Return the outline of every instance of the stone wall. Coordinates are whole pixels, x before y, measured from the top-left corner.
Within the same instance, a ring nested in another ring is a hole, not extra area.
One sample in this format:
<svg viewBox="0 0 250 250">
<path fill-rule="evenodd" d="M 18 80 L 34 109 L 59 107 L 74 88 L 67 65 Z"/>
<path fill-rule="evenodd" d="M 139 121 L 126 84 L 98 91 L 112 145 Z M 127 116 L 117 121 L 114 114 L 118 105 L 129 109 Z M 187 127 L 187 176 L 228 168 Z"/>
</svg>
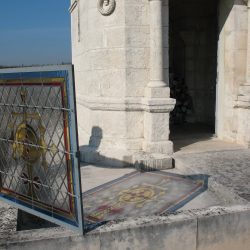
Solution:
<svg viewBox="0 0 250 250">
<path fill-rule="evenodd" d="M 244 1 L 237 0 L 221 0 L 219 6 L 219 31 L 220 29 L 219 37 L 218 64 L 217 101 L 216 117 L 217 121 L 216 124 L 217 126 L 216 131 L 219 138 L 234 142 L 244 143 L 243 141 L 237 139 L 240 132 L 238 127 L 241 123 L 238 118 L 238 110 L 236 106 L 236 102 L 238 98 L 239 90 L 240 85 L 246 81 L 246 69 L 247 47 L 248 21 L 246 5 Z M 250 131 L 244 131 L 248 134 Z"/>
<path fill-rule="evenodd" d="M 165 154 L 169 160 L 172 153 L 172 143 L 168 142 L 169 130 L 169 112 L 174 108 L 174 100 L 169 99 L 169 89 L 158 90 L 156 100 L 151 100 L 153 93 L 145 97 L 146 87 L 150 80 L 150 23 L 149 11 L 150 1 L 146 0 L 135 1 L 131 0 L 124 0 L 116 1 L 116 7 L 112 15 L 104 16 L 98 11 L 97 2 L 92 0 L 76 1 L 71 0 L 71 4 L 75 8 L 71 8 L 72 22 L 72 46 L 73 62 L 75 69 L 79 132 L 82 160 L 93 163 L 100 162 L 111 165 L 122 166 L 135 162 L 138 154 L 144 156 L 144 152 Z M 162 69 L 165 73 L 166 84 L 168 81 L 168 36 L 166 36 L 164 46 L 165 58 Z M 168 35 L 168 1 L 164 0 L 163 5 L 164 17 L 163 24 L 160 23 Z M 158 126 L 158 120 L 165 123 Z M 156 142 L 158 146 L 152 146 Z"/>
<path fill-rule="evenodd" d="M 149 26 L 149 7 L 148 0 L 142 0 L 138 1 L 130 0 L 125 0 L 125 27 L 125 42 L 124 46 L 126 47 L 126 88 L 125 93 L 126 97 L 144 97 L 145 88 L 149 80 L 149 35 L 150 31 Z"/>
<path fill-rule="evenodd" d="M 78 6 L 72 11 L 72 35 L 73 63 L 75 66 L 75 75 L 77 95 L 79 132 L 80 143 L 82 151 L 88 152 L 83 160 L 96 162 L 100 156 L 99 151 L 108 158 L 116 158 L 119 166 L 119 160 L 123 161 L 128 149 L 141 149 L 141 142 L 143 134 L 143 113 L 132 111 L 126 114 L 124 111 L 127 102 L 136 105 L 137 100 L 127 100 L 126 96 L 133 96 L 142 95 L 142 91 L 143 87 L 146 83 L 146 73 L 140 73 L 137 68 L 147 69 L 147 56 L 148 52 L 144 49 L 136 48 L 141 46 L 148 40 L 143 37 L 135 36 L 134 32 L 138 33 L 140 30 L 142 35 L 147 32 L 147 27 L 143 29 L 133 27 L 134 31 L 130 34 L 129 22 L 136 25 L 136 21 L 140 24 L 144 20 L 131 20 L 126 18 L 125 13 L 126 9 L 134 11 L 146 11 L 132 2 L 128 7 L 129 1 L 117 1 L 114 13 L 109 16 L 104 16 L 97 10 L 97 1 L 90 0 L 78 1 Z M 126 48 L 126 44 L 131 45 Z"/>
<path fill-rule="evenodd" d="M 150 250 L 154 249 L 161 250 L 220 250 L 224 249 L 231 250 L 249 250 L 250 240 L 250 210 L 249 206 L 237 206 L 230 208 L 215 208 L 183 212 L 176 215 L 130 219 L 117 223 L 113 222 L 111 225 L 107 225 L 86 234 L 82 236 L 72 232 L 61 229 L 51 229 L 27 231 L 16 233 L 11 233 L 7 236 L 0 236 L 0 249 L 5 250 L 15 250 L 19 249 L 28 250 L 41 250 L 48 249 L 52 250 L 56 249 L 67 250 L 73 249 L 106 250 L 121 250 L 125 249 Z"/>
<path fill-rule="evenodd" d="M 244 144 L 248 147 L 250 147 L 250 122 L 249 124 L 250 118 L 250 33 L 248 29 L 247 38 L 247 58 L 246 63 L 246 81 L 240 86 L 237 99 L 236 106 L 238 113 L 237 120 L 238 118 L 237 133 L 237 141 Z M 248 28 L 250 25 L 250 1 L 244 1 L 247 2 L 248 8 Z"/>
</svg>

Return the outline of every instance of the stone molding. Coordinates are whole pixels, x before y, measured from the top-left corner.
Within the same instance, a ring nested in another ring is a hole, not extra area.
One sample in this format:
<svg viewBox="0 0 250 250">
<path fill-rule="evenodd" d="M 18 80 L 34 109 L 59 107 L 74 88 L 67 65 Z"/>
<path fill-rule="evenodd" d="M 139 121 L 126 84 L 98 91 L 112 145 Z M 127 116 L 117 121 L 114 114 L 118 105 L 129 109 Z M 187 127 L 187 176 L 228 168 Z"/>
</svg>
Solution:
<svg viewBox="0 0 250 250">
<path fill-rule="evenodd" d="M 114 0 L 98 0 L 97 7 L 100 13 L 105 16 L 111 15 L 114 11 L 116 6 L 116 1 Z"/>
<path fill-rule="evenodd" d="M 103 97 L 88 97 L 77 94 L 77 103 L 91 110 L 108 111 L 143 111 L 155 113 L 170 112 L 172 111 L 176 103 L 175 99 L 169 98 L 157 98 L 153 99 L 147 98 L 123 98 L 117 99 L 119 98 Z"/>
<path fill-rule="evenodd" d="M 142 100 L 142 104 L 143 110 L 152 113 L 169 113 L 174 109 L 176 102 L 176 100 L 171 98 L 157 98 L 153 99 L 149 98 L 143 98 Z"/>
<path fill-rule="evenodd" d="M 165 81 L 164 80 L 163 54 L 163 35 L 162 26 L 163 28 L 162 17 L 163 13 L 162 12 L 162 0 L 149 0 L 150 6 L 149 4 L 150 9 L 149 13 L 150 31 L 150 56 L 149 60 L 150 64 L 150 77 L 147 87 L 156 88 L 163 87 L 167 87 L 167 85 Z"/>
<path fill-rule="evenodd" d="M 236 249 L 245 250 L 249 249 L 250 240 L 249 236 L 250 228 L 250 205 L 235 205 L 233 206 L 219 206 L 202 209 L 195 209 L 191 211 L 181 211 L 175 214 L 160 216 L 148 216 L 137 218 L 128 218 L 112 224 L 106 224 L 96 228 L 92 231 L 83 235 L 77 233 L 60 227 L 26 231 L 14 232 L 10 232 L 7 237 L 5 233 L 0 234 L 0 249 L 6 249 L 10 250 L 19 249 L 31 250 L 38 249 L 52 249 L 70 250 L 83 248 L 91 250 L 96 249 L 135 249 L 139 250 L 148 249 L 166 249 L 165 245 L 172 250 L 182 249 L 197 250 L 212 249 L 216 250 L 221 249 L 234 250 Z"/>
</svg>

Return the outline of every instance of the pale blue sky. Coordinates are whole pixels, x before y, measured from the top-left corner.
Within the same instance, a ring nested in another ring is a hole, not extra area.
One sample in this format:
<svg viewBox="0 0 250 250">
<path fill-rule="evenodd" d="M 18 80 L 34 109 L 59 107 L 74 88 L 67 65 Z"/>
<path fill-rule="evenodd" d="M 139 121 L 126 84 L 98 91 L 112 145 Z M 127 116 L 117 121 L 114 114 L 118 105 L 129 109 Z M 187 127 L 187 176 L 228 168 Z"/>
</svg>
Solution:
<svg viewBox="0 0 250 250">
<path fill-rule="evenodd" d="M 7 1 L 0 1 L 0 65 L 9 65 L 7 66 L 18 65 L 45 64 L 52 64 L 66 62 L 71 62 L 71 49 L 70 26 L 70 17 L 69 10 L 70 0 L 9 0 Z"/>
</svg>

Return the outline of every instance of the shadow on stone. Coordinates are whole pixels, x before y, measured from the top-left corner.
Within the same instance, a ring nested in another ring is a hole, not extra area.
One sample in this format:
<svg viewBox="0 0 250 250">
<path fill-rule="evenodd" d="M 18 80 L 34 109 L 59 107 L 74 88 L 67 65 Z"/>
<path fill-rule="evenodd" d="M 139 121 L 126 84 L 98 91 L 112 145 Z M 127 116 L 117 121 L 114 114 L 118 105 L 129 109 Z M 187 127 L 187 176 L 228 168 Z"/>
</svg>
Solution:
<svg viewBox="0 0 250 250">
<path fill-rule="evenodd" d="M 81 158 L 81 163 L 94 164 L 98 167 L 117 168 L 134 168 L 141 171 L 145 171 L 160 170 L 172 168 L 173 164 L 173 159 L 168 156 L 160 154 L 155 154 L 147 153 L 142 151 L 134 155 L 127 156 L 123 156 L 123 159 L 119 159 L 119 156 L 116 158 L 104 156 L 101 152 L 100 147 L 103 137 L 103 129 L 97 126 L 94 126 L 92 129 L 91 134 L 88 145 L 80 146 Z M 115 151 L 115 145 L 114 148 Z"/>
<path fill-rule="evenodd" d="M 34 215 L 28 213 L 19 209 L 18 208 L 17 222 L 17 226 L 16 230 L 18 231 L 31 230 L 37 229 L 48 228 L 58 227 L 59 226 L 46 220 L 40 218 Z"/>
</svg>

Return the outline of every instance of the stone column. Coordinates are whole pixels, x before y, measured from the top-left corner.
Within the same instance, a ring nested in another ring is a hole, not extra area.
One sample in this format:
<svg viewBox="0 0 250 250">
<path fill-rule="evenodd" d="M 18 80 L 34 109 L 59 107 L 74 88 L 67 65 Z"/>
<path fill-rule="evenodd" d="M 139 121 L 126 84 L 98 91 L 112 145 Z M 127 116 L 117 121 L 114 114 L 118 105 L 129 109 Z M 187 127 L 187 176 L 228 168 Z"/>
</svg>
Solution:
<svg viewBox="0 0 250 250">
<path fill-rule="evenodd" d="M 163 38 L 162 21 L 163 17 L 162 8 L 162 0 L 149 0 L 150 8 L 150 82 L 148 83 L 148 87 L 151 88 L 163 87 L 167 87 L 167 85 L 164 81 L 163 74 Z"/>
<path fill-rule="evenodd" d="M 247 146 L 248 147 L 250 147 L 250 127 L 249 123 L 250 117 L 250 0 L 247 1 L 248 18 L 247 23 L 248 28 L 247 45 L 247 50 L 246 71 L 246 82 L 239 87 L 239 93 L 236 106 L 238 109 L 238 125 L 237 138 L 237 142 L 241 143 Z"/>
<path fill-rule="evenodd" d="M 250 0 L 248 0 L 247 6 L 248 12 L 248 36 L 247 40 L 248 38 L 247 43 L 247 59 L 246 74 L 246 82 L 250 83 Z"/>
<path fill-rule="evenodd" d="M 168 168 L 172 167 L 172 162 L 173 146 L 171 141 L 169 141 L 169 114 L 173 109 L 175 104 L 175 100 L 170 98 L 170 93 L 168 85 L 168 78 L 166 83 L 164 80 L 164 60 L 163 37 L 163 18 L 168 20 L 168 11 L 163 12 L 162 0 L 149 0 L 150 8 L 150 78 L 145 91 L 145 97 L 143 101 L 145 111 L 144 116 L 144 138 L 143 149 L 153 161 L 154 168 Z M 168 6 L 164 7 L 168 9 Z"/>
</svg>

